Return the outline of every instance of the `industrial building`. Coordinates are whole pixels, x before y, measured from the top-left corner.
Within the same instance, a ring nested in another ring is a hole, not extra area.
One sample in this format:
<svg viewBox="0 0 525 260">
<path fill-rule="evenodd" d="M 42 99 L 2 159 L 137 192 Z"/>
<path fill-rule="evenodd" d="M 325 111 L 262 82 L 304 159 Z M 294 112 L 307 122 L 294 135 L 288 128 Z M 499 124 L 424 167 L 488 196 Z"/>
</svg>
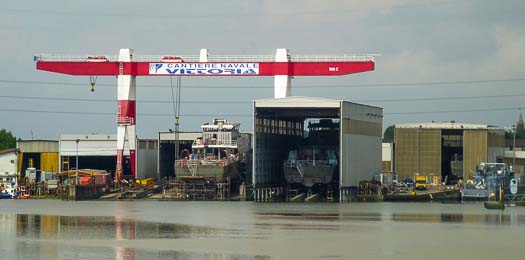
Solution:
<svg viewBox="0 0 525 260">
<path fill-rule="evenodd" d="M 77 168 L 77 157 L 78 159 L 78 169 L 95 169 L 104 170 L 111 173 L 115 173 L 117 156 L 117 139 L 115 135 L 90 134 L 88 135 L 61 135 L 59 141 L 60 171 L 65 171 Z M 137 179 L 156 178 L 156 168 L 158 150 L 157 147 L 157 140 L 139 139 L 136 154 L 136 158 Z M 128 144 L 124 148 L 124 172 L 123 176 L 131 176 L 131 161 L 129 157 L 130 153 Z"/>
<path fill-rule="evenodd" d="M 13 148 L 9 149 L 0 150 L 0 188 L 8 189 L 12 188 L 16 188 L 17 182 L 17 149 Z"/>
<path fill-rule="evenodd" d="M 394 170 L 397 174 L 399 179 L 412 178 L 416 175 L 422 175 L 427 176 L 431 179 L 437 178 L 442 182 L 454 182 L 461 178 L 467 180 L 472 178 L 478 165 L 482 162 L 501 162 L 504 157 L 504 148 L 505 144 L 504 129 L 496 126 L 477 124 L 470 124 L 451 122 L 432 122 L 428 123 L 396 124 L 394 134 Z"/>
<path fill-rule="evenodd" d="M 505 157 L 503 162 L 513 167 L 514 172 L 517 174 L 525 174 L 525 139 L 517 139 L 515 140 L 511 139 L 506 141 Z"/>
<path fill-rule="evenodd" d="M 357 189 L 360 181 L 365 180 L 371 180 L 374 175 L 381 172 L 381 150 L 382 108 L 353 103 L 345 101 L 305 97 L 284 97 L 286 98 L 267 99 L 254 101 L 254 124 L 253 181 L 256 201 L 268 201 L 285 192 L 287 198 L 294 184 L 301 183 L 308 187 L 308 192 L 316 193 L 315 188 L 322 189 L 319 184 L 324 184 L 326 199 L 329 200 L 332 191 L 334 201 L 348 201 Z M 320 171 L 323 161 L 336 166 L 333 179 L 316 176 L 307 176 L 309 168 L 314 174 Z M 322 159 L 321 149 L 335 149 L 336 158 Z M 332 138 L 321 138 L 311 141 L 314 131 L 330 132 Z M 286 164 L 296 168 L 301 177 L 285 175 L 286 170 Z M 304 144 L 312 151 L 301 156 L 301 148 Z M 323 183 L 322 178 L 329 181 Z"/>
<path fill-rule="evenodd" d="M 25 175 L 27 168 L 34 168 L 38 171 L 56 173 L 60 171 L 59 166 L 58 160 L 59 156 L 59 142 L 55 140 L 17 140 L 18 158 L 18 162 L 17 169 L 21 176 L 21 177 L 25 177 Z"/>
</svg>

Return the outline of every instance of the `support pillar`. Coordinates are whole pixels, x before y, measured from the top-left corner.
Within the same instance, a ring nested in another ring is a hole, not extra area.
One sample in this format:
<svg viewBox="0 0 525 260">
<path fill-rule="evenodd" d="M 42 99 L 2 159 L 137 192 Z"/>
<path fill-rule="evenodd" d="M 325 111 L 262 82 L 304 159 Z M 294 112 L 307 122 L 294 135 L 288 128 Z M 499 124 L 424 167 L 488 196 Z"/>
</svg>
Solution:
<svg viewBox="0 0 525 260">
<path fill-rule="evenodd" d="M 117 97 L 117 148 L 117 156 L 116 177 L 119 181 L 122 175 L 124 156 L 124 148 L 126 137 L 126 135 L 128 140 L 130 153 L 130 165 L 132 178 L 136 179 L 136 76 L 128 75 L 124 75 L 124 69 L 123 62 L 131 62 L 133 58 L 133 49 L 120 49 L 118 60 L 122 63 L 119 66 Z"/>
<path fill-rule="evenodd" d="M 287 68 L 286 72 L 289 74 L 283 75 L 274 75 L 274 98 L 282 98 L 291 96 L 291 81 L 292 77 L 289 76 L 290 68 L 290 57 L 287 49 L 277 49 L 275 58 L 275 62 L 282 62 L 283 66 Z"/>
</svg>

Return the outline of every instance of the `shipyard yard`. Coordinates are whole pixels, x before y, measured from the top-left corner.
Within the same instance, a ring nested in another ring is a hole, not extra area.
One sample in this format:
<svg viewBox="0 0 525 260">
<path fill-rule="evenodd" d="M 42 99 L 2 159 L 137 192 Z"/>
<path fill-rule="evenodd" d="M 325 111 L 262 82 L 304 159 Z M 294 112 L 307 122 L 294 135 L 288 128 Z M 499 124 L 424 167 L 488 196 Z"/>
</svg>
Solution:
<svg viewBox="0 0 525 260">
<path fill-rule="evenodd" d="M 381 259 L 385 260 L 522 259 L 525 228 L 525 129 L 524 114 L 525 83 L 525 1 L 511 0 L 502 3 L 487 0 L 443 1 L 396 0 L 366 1 L 265 0 L 253 2 L 240 0 L 184 2 L 160 0 L 155 2 L 94 0 L 64 4 L 64 0 L 34 1 L 7 0 L 0 13 L 5 22 L 0 28 L 4 41 L 0 42 L 0 204 L 0 259 L 205 259 L 258 260 L 275 259 Z"/>
<path fill-rule="evenodd" d="M 4 201 L 0 218 L 0 251 L 3 259 L 208 259 L 382 259 L 415 259 L 422 255 L 428 260 L 449 259 L 472 259 L 501 258 L 519 259 L 522 252 L 521 240 L 525 231 L 525 207 L 508 208 L 504 211 L 486 211 L 480 202 L 460 204 L 422 203 L 286 204 L 271 204 L 219 202 L 144 202 L 108 201 L 67 202 L 48 200 L 27 200 L 23 201 Z"/>
</svg>

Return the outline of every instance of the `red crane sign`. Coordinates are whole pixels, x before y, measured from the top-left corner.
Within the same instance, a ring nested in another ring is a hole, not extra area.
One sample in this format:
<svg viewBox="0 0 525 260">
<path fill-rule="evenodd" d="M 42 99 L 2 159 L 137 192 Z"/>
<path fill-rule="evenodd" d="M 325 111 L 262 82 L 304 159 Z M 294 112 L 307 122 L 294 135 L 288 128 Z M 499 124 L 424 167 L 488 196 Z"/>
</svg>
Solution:
<svg viewBox="0 0 525 260">
<path fill-rule="evenodd" d="M 135 88 L 135 76 L 275 76 L 274 98 L 279 98 L 291 96 L 291 80 L 293 76 L 338 76 L 374 70 L 374 55 L 328 55 L 290 56 L 287 49 L 278 49 L 275 56 L 254 55 L 244 56 L 208 56 L 207 49 L 202 49 L 199 56 L 186 55 L 182 56 L 135 56 L 132 49 L 121 49 L 117 57 L 104 56 L 98 55 L 88 56 L 38 55 L 34 56 L 37 70 L 73 75 L 100 76 L 118 76 L 117 155 L 116 179 L 120 178 L 122 171 L 122 162 L 125 136 L 127 132 L 130 148 L 130 158 L 132 179 L 136 176 L 136 162 L 135 157 L 136 140 L 135 127 L 136 123 Z"/>
</svg>

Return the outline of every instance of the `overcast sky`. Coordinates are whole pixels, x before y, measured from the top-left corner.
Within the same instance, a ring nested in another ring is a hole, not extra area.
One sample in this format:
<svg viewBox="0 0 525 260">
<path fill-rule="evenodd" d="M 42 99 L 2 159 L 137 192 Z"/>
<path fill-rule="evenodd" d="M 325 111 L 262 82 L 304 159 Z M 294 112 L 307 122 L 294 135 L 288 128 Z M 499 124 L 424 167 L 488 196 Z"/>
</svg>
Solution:
<svg viewBox="0 0 525 260">
<path fill-rule="evenodd" d="M 200 48 L 208 48 L 211 54 L 252 55 L 261 54 L 274 55 L 276 48 L 288 48 L 292 54 L 326 54 L 367 53 L 382 54 L 376 60 L 376 71 L 339 77 L 296 77 L 292 84 L 292 95 L 340 99 L 384 107 L 384 125 L 438 120 L 511 126 L 516 120 L 525 99 L 525 0 L 494 1 L 490 0 L 435 1 L 411 0 L 388 1 L 376 0 L 315 1 L 311 0 L 263 1 L 172 1 L 109 1 L 105 0 L 69 1 L 3 0 L 0 9 L 0 72 L 0 127 L 10 130 L 18 137 L 29 140 L 32 131 L 35 139 L 58 139 L 60 134 L 102 133 L 116 134 L 116 79 L 112 77 L 98 78 L 96 92 L 90 92 L 89 78 L 55 74 L 36 70 L 32 55 L 41 53 L 82 54 L 86 53 L 116 55 L 120 48 L 133 48 L 137 55 L 160 54 L 198 54 Z M 183 86 L 181 98 L 183 102 L 208 101 L 225 101 L 233 103 L 182 103 L 181 114 L 201 115 L 181 118 L 182 131 L 199 130 L 200 124 L 220 115 L 241 123 L 241 130 L 251 131 L 252 100 L 273 97 L 273 77 L 219 78 L 186 78 L 182 79 Z M 142 77 L 137 79 L 138 138 L 155 138 L 158 132 L 173 128 L 173 117 L 144 115 L 172 113 L 170 81 L 168 77 Z M 60 114 L 51 112 L 82 112 L 82 114 Z M 99 101 L 70 101 L 79 98 Z M 56 98 L 40 100 L 21 97 Z"/>
</svg>

